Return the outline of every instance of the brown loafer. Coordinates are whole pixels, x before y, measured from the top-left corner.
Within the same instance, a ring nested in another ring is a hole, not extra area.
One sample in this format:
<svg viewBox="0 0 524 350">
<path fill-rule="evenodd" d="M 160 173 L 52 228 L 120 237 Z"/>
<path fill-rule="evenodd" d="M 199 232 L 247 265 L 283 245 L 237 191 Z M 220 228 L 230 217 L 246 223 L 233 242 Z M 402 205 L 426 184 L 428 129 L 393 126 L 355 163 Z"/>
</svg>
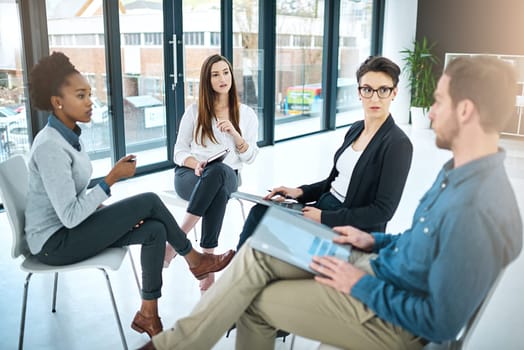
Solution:
<svg viewBox="0 0 524 350">
<path fill-rule="evenodd" d="M 131 325 L 134 330 L 140 333 L 146 332 L 150 338 L 159 333 L 163 331 L 163 326 L 159 317 L 158 316 L 148 317 L 143 316 L 138 310 Z"/>
<path fill-rule="evenodd" d="M 207 277 L 209 273 L 216 272 L 221 270 L 227 266 L 235 254 L 235 250 L 230 250 L 222 254 L 218 255 L 203 253 L 201 259 L 200 264 L 194 267 L 190 268 L 190 270 L 199 281 Z"/>
</svg>

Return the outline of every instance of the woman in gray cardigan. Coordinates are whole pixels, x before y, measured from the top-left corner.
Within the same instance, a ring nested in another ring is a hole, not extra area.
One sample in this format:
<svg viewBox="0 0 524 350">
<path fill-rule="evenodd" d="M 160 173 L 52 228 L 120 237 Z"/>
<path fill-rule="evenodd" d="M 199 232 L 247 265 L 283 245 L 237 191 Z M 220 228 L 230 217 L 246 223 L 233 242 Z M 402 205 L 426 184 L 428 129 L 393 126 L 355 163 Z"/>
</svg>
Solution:
<svg viewBox="0 0 524 350">
<path fill-rule="evenodd" d="M 399 203 L 411 164 L 412 154 L 412 145 L 408 137 L 395 123 L 389 111 L 390 105 L 396 95 L 400 69 L 395 63 L 384 57 L 369 57 L 359 68 L 356 74 L 359 85 L 358 89 L 364 112 L 364 120 L 355 122 L 346 134 L 343 144 L 335 153 L 333 166 L 327 178 L 319 182 L 294 188 L 282 186 L 275 188 L 265 198 L 269 199 L 278 196 L 292 197 L 305 204 L 315 202 L 303 208 L 303 216 L 331 227 L 347 225 L 351 225 L 368 232 L 384 231 L 386 224 L 392 217 Z M 237 249 L 251 236 L 268 207 L 261 205 L 256 205 L 251 209 L 240 237 Z"/>
<path fill-rule="evenodd" d="M 92 113 L 91 88 L 88 82 L 75 68 L 64 54 L 55 52 L 50 56 L 44 58 L 31 70 L 29 86 L 32 105 L 37 109 L 51 112 L 48 123 L 37 135 L 31 148 L 29 163 L 29 184 L 25 231 L 30 250 L 41 262 L 51 265 L 63 265 L 75 263 L 95 255 L 109 247 L 120 247 L 133 244 L 141 244 L 142 288 L 142 304 L 131 325 L 138 332 L 146 332 L 150 337 L 162 331 L 162 324 L 158 315 L 157 300 L 161 295 L 162 277 L 162 267 L 166 241 L 170 243 L 186 260 L 191 271 L 197 279 L 204 279 L 210 273 L 223 269 L 233 257 L 234 250 L 221 255 L 202 254 L 195 251 L 171 214 L 155 194 L 146 193 L 131 197 L 107 206 L 101 205 L 110 195 L 110 188 L 117 180 L 134 176 L 136 165 L 135 156 L 128 155 L 119 160 L 107 176 L 91 189 L 87 189 L 92 171 L 90 160 L 79 138 L 80 132 L 77 122 L 90 122 Z"/>
</svg>

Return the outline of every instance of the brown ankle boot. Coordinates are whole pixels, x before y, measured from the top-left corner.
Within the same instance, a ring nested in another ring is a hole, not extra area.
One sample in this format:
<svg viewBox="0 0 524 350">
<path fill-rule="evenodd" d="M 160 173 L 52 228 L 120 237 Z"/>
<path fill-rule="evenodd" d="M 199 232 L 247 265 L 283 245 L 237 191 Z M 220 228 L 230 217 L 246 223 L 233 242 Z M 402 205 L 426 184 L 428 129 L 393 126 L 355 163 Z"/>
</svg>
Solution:
<svg viewBox="0 0 524 350">
<path fill-rule="evenodd" d="M 146 332 L 150 338 L 159 333 L 163 331 L 163 326 L 159 317 L 157 316 L 147 317 L 143 316 L 138 310 L 131 325 L 134 330 L 140 333 Z"/>
<path fill-rule="evenodd" d="M 216 272 L 220 271 L 227 266 L 235 254 L 235 250 L 230 250 L 223 254 L 218 255 L 203 253 L 199 265 L 190 268 L 190 270 L 199 281 L 207 277 L 209 273 Z"/>
</svg>

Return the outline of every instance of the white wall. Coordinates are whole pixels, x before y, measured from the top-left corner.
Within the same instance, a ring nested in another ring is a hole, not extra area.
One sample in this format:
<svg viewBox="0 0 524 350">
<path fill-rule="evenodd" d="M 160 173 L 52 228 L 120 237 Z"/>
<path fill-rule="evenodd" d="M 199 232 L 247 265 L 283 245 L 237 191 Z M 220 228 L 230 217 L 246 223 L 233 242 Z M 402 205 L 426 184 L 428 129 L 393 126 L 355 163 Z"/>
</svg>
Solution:
<svg viewBox="0 0 524 350">
<path fill-rule="evenodd" d="M 383 43 L 383 55 L 391 59 L 402 68 L 404 64 L 400 52 L 402 49 L 410 47 L 416 35 L 417 10 L 418 0 L 386 0 Z M 407 124 L 409 120 L 409 106 L 410 96 L 406 76 L 401 75 L 399 85 L 399 93 L 391 107 L 391 113 L 398 124 Z"/>
</svg>

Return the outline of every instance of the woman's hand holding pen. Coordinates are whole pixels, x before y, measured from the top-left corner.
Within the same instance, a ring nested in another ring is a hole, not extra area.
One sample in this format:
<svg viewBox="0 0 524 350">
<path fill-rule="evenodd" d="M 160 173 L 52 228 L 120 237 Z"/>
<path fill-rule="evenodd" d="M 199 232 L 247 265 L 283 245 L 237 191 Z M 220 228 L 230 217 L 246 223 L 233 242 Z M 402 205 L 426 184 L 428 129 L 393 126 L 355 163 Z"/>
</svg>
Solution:
<svg viewBox="0 0 524 350">
<path fill-rule="evenodd" d="M 222 119 L 217 121 L 216 125 L 218 129 L 222 132 L 228 133 L 230 135 L 234 138 L 237 139 L 237 138 L 241 138 L 241 136 L 237 130 L 234 127 L 230 120 L 224 119 Z"/>
<path fill-rule="evenodd" d="M 278 187 L 274 188 L 271 190 L 267 190 L 271 193 L 269 193 L 263 198 L 267 200 L 271 199 L 276 196 L 278 196 L 282 197 L 282 200 L 287 199 L 296 199 L 303 195 L 303 190 L 299 188 L 291 188 L 283 186 Z"/>
<path fill-rule="evenodd" d="M 111 186 L 120 179 L 127 178 L 134 176 L 136 169 L 136 155 L 127 155 L 119 160 L 114 166 L 109 173 L 105 178 L 106 183 Z"/>
</svg>

